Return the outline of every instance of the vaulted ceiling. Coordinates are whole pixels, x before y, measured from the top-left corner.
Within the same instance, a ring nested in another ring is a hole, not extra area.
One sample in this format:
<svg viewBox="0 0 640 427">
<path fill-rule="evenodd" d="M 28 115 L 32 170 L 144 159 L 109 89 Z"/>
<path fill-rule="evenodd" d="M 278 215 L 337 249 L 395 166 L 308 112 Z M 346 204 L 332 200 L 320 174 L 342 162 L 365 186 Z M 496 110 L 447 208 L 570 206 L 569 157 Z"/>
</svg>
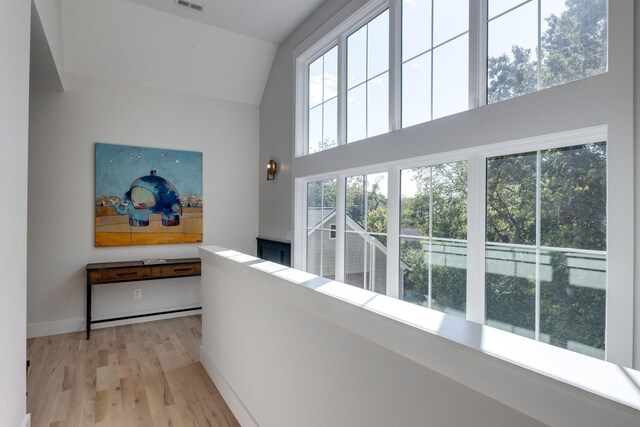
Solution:
<svg viewBox="0 0 640 427">
<path fill-rule="evenodd" d="M 202 11 L 179 5 L 176 0 L 46 0 L 60 3 L 63 62 L 64 72 L 80 74 L 174 91 L 255 105 L 259 105 L 278 44 L 310 13 L 323 1 L 320 0 L 192 0 L 202 7 Z"/>
<path fill-rule="evenodd" d="M 175 0 L 130 0 L 130 1 L 183 17 L 269 42 L 279 44 L 291 30 L 295 27 L 323 1 L 321 0 L 186 0 L 181 1 Z M 190 3 L 196 7 L 189 7 Z M 202 10 L 196 9 L 200 5 Z"/>
</svg>

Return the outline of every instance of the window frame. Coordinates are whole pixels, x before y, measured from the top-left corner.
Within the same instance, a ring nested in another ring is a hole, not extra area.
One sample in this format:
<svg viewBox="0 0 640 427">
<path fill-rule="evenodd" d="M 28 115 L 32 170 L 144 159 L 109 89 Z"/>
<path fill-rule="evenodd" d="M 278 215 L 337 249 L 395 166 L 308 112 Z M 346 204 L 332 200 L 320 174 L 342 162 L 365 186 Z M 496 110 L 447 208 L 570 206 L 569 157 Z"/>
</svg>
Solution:
<svg viewBox="0 0 640 427">
<path fill-rule="evenodd" d="M 347 66 L 347 38 L 389 8 L 389 32 L 390 36 L 389 53 L 389 100 L 395 95 L 394 85 L 395 75 L 391 73 L 394 65 L 393 53 L 396 49 L 392 45 L 395 39 L 392 31 L 397 26 L 392 22 L 398 18 L 392 8 L 393 3 L 399 3 L 400 0 L 371 0 L 333 30 L 310 47 L 303 50 L 301 46 L 294 50 L 295 78 L 295 96 L 294 151 L 295 157 L 299 157 L 309 155 L 308 127 L 309 123 L 309 110 L 308 87 L 309 83 L 308 68 L 310 64 L 335 46 L 338 46 L 338 113 L 337 146 L 347 145 L 347 115 L 346 102 L 347 84 L 346 80 Z M 389 131 L 396 130 L 395 125 L 390 118 Z M 393 115 L 390 101 L 389 116 Z"/>
<path fill-rule="evenodd" d="M 338 46 L 338 111 L 337 148 L 347 144 L 347 38 L 387 9 L 389 10 L 389 120 L 388 133 L 402 129 L 402 0 L 371 0 L 312 45 L 304 42 L 294 50 L 294 90 L 295 94 L 294 111 L 294 158 L 309 155 L 308 127 L 309 123 L 308 74 L 308 65 L 335 46 Z M 469 85 L 469 101 L 467 110 L 486 105 L 486 61 L 482 60 L 483 54 L 486 58 L 486 31 L 481 31 L 486 20 L 488 0 L 469 0 L 469 61 L 468 65 Z M 351 143 L 368 140 L 368 137 Z"/>
<path fill-rule="evenodd" d="M 384 172 L 388 173 L 387 262 L 387 296 L 399 298 L 401 284 L 399 279 L 400 241 L 400 184 L 401 170 L 466 160 L 468 177 L 467 218 L 467 270 L 466 319 L 478 323 L 485 324 L 485 258 L 486 160 L 493 157 L 600 142 L 607 142 L 607 228 L 605 360 L 629 366 L 633 348 L 633 310 L 621 310 L 617 307 L 626 307 L 626 302 L 633 300 L 633 287 L 622 280 L 628 261 L 611 256 L 611 248 L 624 245 L 619 239 L 628 234 L 623 225 L 614 221 L 610 207 L 619 205 L 617 200 L 625 195 L 615 191 L 616 180 L 620 178 L 611 167 L 612 149 L 607 124 L 593 127 L 493 144 L 472 148 L 413 158 L 299 178 L 295 179 L 293 266 L 306 271 L 306 241 L 303 233 L 306 229 L 306 186 L 308 182 L 337 178 L 336 197 L 336 281 L 344 281 L 345 179 L 350 176 Z M 621 285 L 611 286 L 613 282 Z"/>
<path fill-rule="evenodd" d="M 336 26 L 317 42 L 310 44 L 309 39 L 299 45 L 293 52 L 295 101 L 294 106 L 294 158 L 308 155 L 308 74 L 306 70 L 310 63 L 334 46 L 338 45 L 338 123 L 336 148 L 347 144 L 347 111 L 346 38 L 351 35 L 388 8 L 389 14 L 389 120 L 388 134 L 402 129 L 402 0 L 370 0 Z M 488 33 L 489 21 L 488 10 L 489 0 L 469 0 L 468 53 L 468 108 L 453 115 L 489 105 L 488 98 Z M 607 43 L 607 63 L 611 54 L 609 29 Z M 541 29 L 541 17 L 538 21 L 538 46 L 540 45 Z M 514 9 L 534 0 L 522 0 Z M 438 119 L 438 118 L 412 125 L 416 126 Z M 607 25 L 612 17 L 607 11 Z M 361 140 L 352 142 L 367 141 L 368 137 Z M 601 74 L 610 71 L 608 67 Z M 534 93 L 546 88 L 538 88 Z M 609 0 L 607 0 L 607 10 L 609 9 Z"/>
</svg>

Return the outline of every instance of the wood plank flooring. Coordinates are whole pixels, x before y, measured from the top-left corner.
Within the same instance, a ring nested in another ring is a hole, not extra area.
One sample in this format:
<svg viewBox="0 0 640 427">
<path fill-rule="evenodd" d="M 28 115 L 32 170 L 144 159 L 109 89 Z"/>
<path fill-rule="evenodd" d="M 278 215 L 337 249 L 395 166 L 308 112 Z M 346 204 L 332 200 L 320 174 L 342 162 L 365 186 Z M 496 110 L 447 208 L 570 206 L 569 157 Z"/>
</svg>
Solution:
<svg viewBox="0 0 640 427">
<path fill-rule="evenodd" d="M 199 361 L 199 348 L 201 341 L 201 316 L 190 316 L 165 320 L 94 330 L 88 342 L 82 332 L 30 339 L 27 344 L 28 357 L 31 362 L 27 382 L 28 392 L 27 409 L 32 415 L 32 427 L 93 426 L 200 426 L 217 427 L 240 426 Z"/>
</svg>

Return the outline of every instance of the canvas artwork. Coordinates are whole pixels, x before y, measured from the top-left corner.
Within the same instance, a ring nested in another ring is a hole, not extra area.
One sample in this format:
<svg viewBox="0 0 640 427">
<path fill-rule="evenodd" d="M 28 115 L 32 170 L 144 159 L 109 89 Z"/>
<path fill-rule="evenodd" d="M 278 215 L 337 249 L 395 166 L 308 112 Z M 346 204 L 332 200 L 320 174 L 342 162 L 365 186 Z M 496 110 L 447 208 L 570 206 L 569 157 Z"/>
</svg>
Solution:
<svg viewBox="0 0 640 427">
<path fill-rule="evenodd" d="M 95 242 L 97 247 L 189 243 L 203 242 L 202 153 L 196 152 L 137 147 L 96 143 L 96 195 Z"/>
</svg>

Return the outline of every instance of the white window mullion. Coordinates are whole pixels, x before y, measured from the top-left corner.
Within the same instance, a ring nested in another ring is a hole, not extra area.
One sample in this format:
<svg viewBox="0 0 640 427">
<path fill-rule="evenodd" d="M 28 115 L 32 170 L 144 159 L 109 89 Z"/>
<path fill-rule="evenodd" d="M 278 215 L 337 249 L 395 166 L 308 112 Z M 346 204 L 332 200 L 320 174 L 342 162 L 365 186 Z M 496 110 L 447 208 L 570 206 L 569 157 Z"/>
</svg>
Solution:
<svg viewBox="0 0 640 427">
<path fill-rule="evenodd" d="M 401 0 L 390 0 L 389 5 L 390 31 L 389 50 L 389 130 L 393 131 L 401 128 L 401 60 L 402 16 L 402 7 Z"/>
<path fill-rule="evenodd" d="M 294 239 L 292 243 L 292 255 L 293 253 L 292 265 L 294 268 L 306 271 L 307 224 L 306 205 L 307 207 L 307 181 L 300 179 L 296 179 L 294 184 L 295 188 L 294 190 L 296 203 L 294 203 Z"/>
<path fill-rule="evenodd" d="M 303 156 L 308 154 L 308 133 L 309 111 L 309 64 L 299 59 L 295 62 L 296 86 L 296 105 L 295 154 L 297 156 Z"/>
<path fill-rule="evenodd" d="M 541 73 L 542 61 L 542 19 L 541 15 L 542 11 L 542 4 L 541 0 L 537 0 L 537 62 L 537 90 L 542 90 L 542 77 Z"/>
<path fill-rule="evenodd" d="M 469 52 L 469 108 L 472 109 L 486 105 L 487 95 L 487 22 L 488 0 L 470 0 L 469 9 L 470 13 Z"/>
<path fill-rule="evenodd" d="M 540 309 L 541 287 L 540 266 L 541 268 L 541 151 L 538 149 L 536 156 L 536 200 L 535 225 L 536 231 L 535 270 L 535 339 L 539 341 L 540 339 Z"/>
<path fill-rule="evenodd" d="M 364 228 L 363 243 L 363 286 L 365 290 L 369 290 L 367 286 L 367 269 L 368 247 L 369 234 L 368 231 L 368 184 L 367 175 L 363 175 L 363 224 Z"/>
<path fill-rule="evenodd" d="M 427 264 L 428 272 L 428 307 L 432 308 L 433 297 L 432 294 L 432 267 L 433 231 L 433 166 L 429 166 L 429 202 L 428 235 L 428 260 Z"/>
<path fill-rule="evenodd" d="M 468 205 L 467 224 L 467 288 L 466 311 L 467 320 L 479 323 L 484 323 L 485 317 L 485 237 L 486 173 L 486 157 L 481 155 L 474 155 L 468 159 L 467 165 L 468 169 L 467 200 Z"/>
<path fill-rule="evenodd" d="M 341 36 L 338 40 L 338 92 L 337 96 L 338 102 L 338 137 L 337 146 L 344 145 L 347 143 L 347 44 L 345 36 Z"/>
<path fill-rule="evenodd" d="M 430 113 L 429 120 L 433 120 L 434 116 L 433 111 L 434 101 L 433 103 L 434 95 L 433 97 L 434 90 L 434 86 L 433 82 L 434 80 L 433 76 L 434 66 L 434 30 L 434 3 L 432 0 L 431 5 L 431 19 L 430 38 L 431 42 L 430 51 L 430 87 L 430 107 L 429 105 Z"/>
<path fill-rule="evenodd" d="M 335 276 L 337 281 L 345 282 L 345 244 L 346 238 L 345 234 L 346 210 L 346 189 L 345 187 L 346 177 L 341 175 L 337 177 L 336 188 L 336 252 L 335 257 L 336 261 L 335 266 Z"/>
<path fill-rule="evenodd" d="M 400 223 L 400 178 L 401 174 L 399 168 L 395 167 L 388 170 L 388 188 L 387 211 L 387 274 L 386 278 L 387 284 L 386 291 L 388 296 L 395 298 L 401 298 L 400 279 L 400 245 L 399 241 Z"/>
</svg>

